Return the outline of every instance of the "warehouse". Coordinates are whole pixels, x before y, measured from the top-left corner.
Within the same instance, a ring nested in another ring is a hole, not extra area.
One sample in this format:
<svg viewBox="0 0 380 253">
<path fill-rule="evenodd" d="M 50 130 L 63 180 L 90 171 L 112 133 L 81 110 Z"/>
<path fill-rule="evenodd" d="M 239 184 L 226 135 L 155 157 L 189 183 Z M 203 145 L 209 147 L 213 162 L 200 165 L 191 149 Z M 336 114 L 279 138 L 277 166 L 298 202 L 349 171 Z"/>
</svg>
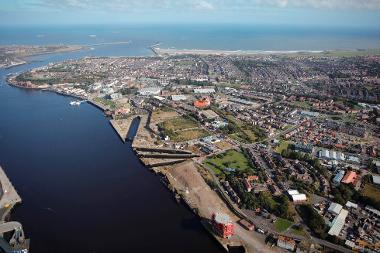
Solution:
<svg viewBox="0 0 380 253">
<path fill-rule="evenodd" d="M 337 217 L 333 220 L 332 225 L 329 231 L 328 230 L 328 234 L 338 236 L 342 229 L 345 224 L 345 220 L 348 215 L 348 211 L 344 209 L 342 209 Z"/>
</svg>

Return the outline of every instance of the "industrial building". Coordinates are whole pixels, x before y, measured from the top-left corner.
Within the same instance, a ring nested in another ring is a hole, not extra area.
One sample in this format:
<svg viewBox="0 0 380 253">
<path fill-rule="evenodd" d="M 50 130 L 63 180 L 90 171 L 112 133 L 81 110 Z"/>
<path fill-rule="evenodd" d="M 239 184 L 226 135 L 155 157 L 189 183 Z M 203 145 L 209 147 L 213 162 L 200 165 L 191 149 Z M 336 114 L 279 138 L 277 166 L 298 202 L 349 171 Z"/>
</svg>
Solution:
<svg viewBox="0 0 380 253">
<path fill-rule="evenodd" d="M 337 203 L 333 202 L 332 202 L 329 207 L 328 210 L 330 212 L 337 215 L 340 213 L 343 207 L 343 206 Z"/>
<path fill-rule="evenodd" d="M 223 238 L 227 238 L 231 237 L 234 233 L 234 225 L 228 215 L 223 213 L 214 213 L 212 217 L 212 222 L 213 228 L 216 234 Z"/>
<path fill-rule="evenodd" d="M 194 91 L 194 93 L 199 94 L 208 94 L 215 93 L 215 89 L 213 88 L 195 88 Z"/>
<path fill-rule="evenodd" d="M 303 202 L 307 200 L 307 196 L 304 194 L 299 193 L 298 190 L 288 190 L 288 194 L 294 203 L 298 203 Z"/>
<path fill-rule="evenodd" d="M 351 184 L 355 182 L 357 178 L 357 173 L 353 171 L 348 171 L 345 175 L 341 181 L 343 183 L 347 184 Z"/>
<path fill-rule="evenodd" d="M 172 95 L 171 97 L 172 101 L 180 101 L 187 100 L 187 96 L 185 95 Z"/>
<path fill-rule="evenodd" d="M 328 230 L 328 234 L 332 235 L 339 236 L 340 233 L 345 223 L 345 220 L 348 215 L 348 211 L 344 209 L 341 209 L 341 210 L 337 216 L 336 216 L 332 222 L 332 225 L 329 231 Z"/>
<path fill-rule="evenodd" d="M 147 87 L 143 88 L 138 91 L 140 95 L 146 96 L 155 95 L 159 95 L 161 92 L 161 88 L 159 87 Z"/>
<path fill-rule="evenodd" d="M 339 170 L 337 174 L 335 176 L 332 181 L 333 181 L 333 184 L 337 186 L 338 185 L 339 185 L 345 174 L 345 171 L 343 170 Z"/>
<path fill-rule="evenodd" d="M 197 100 L 194 102 L 194 106 L 197 108 L 205 108 L 209 106 L 210 106 L 211 103 L 210 98 L 206 97 L 201 98 L 203 99 Z"/>
</svg>

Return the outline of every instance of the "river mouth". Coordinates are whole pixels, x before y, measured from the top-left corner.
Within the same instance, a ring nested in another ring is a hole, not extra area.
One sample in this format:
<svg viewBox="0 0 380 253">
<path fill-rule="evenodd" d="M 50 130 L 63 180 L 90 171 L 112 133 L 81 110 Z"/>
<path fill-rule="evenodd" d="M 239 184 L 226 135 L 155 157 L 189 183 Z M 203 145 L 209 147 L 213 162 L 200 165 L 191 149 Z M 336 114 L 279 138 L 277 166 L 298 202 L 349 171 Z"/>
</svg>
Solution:
<svg viewBox="0 0 380 253">
<path fill-rule="evenodd" d="M 170 192 L 164 187 L 159 178 L 150 172 L 142 165 L 132 149 L 130 141 L 124 144 L 115 133 L 108 121 L 98 109 L 87 103 L 82 104 L 78 107 L 69 105 L 71 98 L 49 92 L 20 89 L 6 84 L 5 77 L 10 72 L 24 71 L 37 65 L 47 64 L 50 56 L 46 56 L 48 61 L 36 62 L 6 70 L 0 70 L 0 163 L 24 201 L 12 213 L 12 219 L 22 223 L 27 237 L 31 239 L 31 252 L 49 253 L 54 252 L 108 252 L 112 251 L 133 252 L 223 252 L 220 247 L 203 228 L 198 219 L 191 211 L 176 202 Z M 134 123 L 129 134 L 132 138 L 139 124 Z"/>
</svg>

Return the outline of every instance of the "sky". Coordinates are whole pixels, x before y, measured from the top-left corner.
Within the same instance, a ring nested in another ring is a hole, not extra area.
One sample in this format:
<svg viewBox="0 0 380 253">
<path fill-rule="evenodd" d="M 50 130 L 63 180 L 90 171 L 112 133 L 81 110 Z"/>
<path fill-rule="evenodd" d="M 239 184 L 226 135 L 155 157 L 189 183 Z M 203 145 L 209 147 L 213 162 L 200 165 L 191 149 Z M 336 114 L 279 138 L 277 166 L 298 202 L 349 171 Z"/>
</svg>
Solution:
<svg viewBox="0 0 380 253">
<path fill-rule="evenodd" d="M 0 25 L 6 26 L 11 25 L 56 25 L 79 24 L 121 24 L 150 23 L 154 24 L 163 23 L 171 24 L 192 23 L 202 24 L 217 23 L 259 25 L 263 24 L 270 25 L 335 26 L 380 28 L 380 0 L 0 0 Z"/>
</svg>

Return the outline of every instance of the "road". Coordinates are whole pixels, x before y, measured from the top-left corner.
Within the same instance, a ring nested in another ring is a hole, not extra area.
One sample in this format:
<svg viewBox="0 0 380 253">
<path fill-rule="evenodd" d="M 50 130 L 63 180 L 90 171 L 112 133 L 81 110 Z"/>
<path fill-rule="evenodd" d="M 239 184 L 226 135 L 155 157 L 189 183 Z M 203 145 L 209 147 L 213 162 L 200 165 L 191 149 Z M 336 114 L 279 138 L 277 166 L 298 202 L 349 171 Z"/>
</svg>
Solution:
<svg viewBox="0 0 380 253">
<path fill-rule="evenodd" d="M 339 245 L 334 244 L 324 240 L 322 240 L 318 238 L 312 237 L 312 240 L 318 244 L 322 245 L 331 249 L 333 249 L 340 252 L 347 253 L 353 253 L 355 252 L 351 250 Z"/>
</svg>

